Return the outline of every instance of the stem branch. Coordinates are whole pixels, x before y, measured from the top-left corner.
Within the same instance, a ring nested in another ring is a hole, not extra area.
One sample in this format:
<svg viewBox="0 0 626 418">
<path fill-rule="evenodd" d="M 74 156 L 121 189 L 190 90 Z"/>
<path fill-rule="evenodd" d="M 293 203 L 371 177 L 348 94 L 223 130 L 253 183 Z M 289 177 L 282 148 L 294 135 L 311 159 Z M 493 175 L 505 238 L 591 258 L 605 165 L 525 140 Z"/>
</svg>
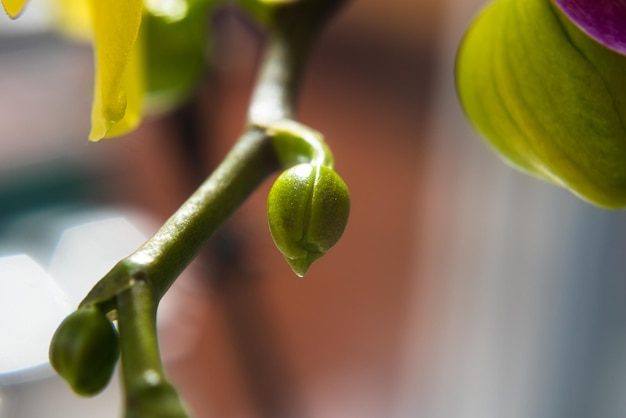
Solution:
<svg viewBox="0 0 626 418">
<path fill-rule="evenodd" d="M 117 315 L 120 338 L 123 378 L 126 391 L 126 418 L 153 417 L 181 418 L 189 417 L 175 390 L 165 376 L 159 353 L 156 325 L 156 313 L 158 302 L 179 275 L 193 259 L 216 230 L 258 187 L 270 174 L 289 165 L 305 161 L 332 166 L 332 155 L 319 134 L 293 120 L 304 68 L 313 39 L 322 22 L 342 0 L 320 0 L 311 2 L 297 1 L 277 9 L 269 26 L 270 34 L 259 77 L 250 105 L 246 130 L 219 166 L 188 200 L 174 213 L 158 231 L 130 256 L 120 261 L 91 291 L 80 305 L 97 304 L 110 313 L 112 319 Z"/>
<path fill-rule="evenodd" d="M 146 417 L 159 418 L 188 418 L 189 416 L 173 386 L 167 380 L 163 368 L 158 347 L 156 324 L 156 313 L 157 305 L 151 285 L 143 281 L 137 281 L 133 286 L 117 295 L 116 300 L 118 314 L 123 377 L 126 399 L 126 418 L 142 418 Z"/>
</svg>

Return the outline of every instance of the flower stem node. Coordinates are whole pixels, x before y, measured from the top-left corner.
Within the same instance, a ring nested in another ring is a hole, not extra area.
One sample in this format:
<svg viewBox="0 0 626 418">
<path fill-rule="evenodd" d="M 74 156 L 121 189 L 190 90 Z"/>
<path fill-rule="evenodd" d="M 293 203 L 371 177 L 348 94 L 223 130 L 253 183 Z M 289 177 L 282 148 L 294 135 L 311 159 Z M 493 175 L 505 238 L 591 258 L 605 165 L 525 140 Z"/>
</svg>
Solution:
<svg viewBox="0 0 626 418">
<path fill-rule="evenodd" d="M 98 393 L 106 387 L 112 375 L 119 356 L 119 348 L 117 331 L 104 313 L 95 305 L 89 305 L 80 308 L 65 319 L 61 324 L 53 336 L 50 348 L 49 356 L 52 366 L 68 383 L 77 394 L 84 396 L 92 396 Z"/>
<path fill-rule="evenodd" d="M 139 391 L 135 391 L 132 395 L 127 394 L 127 407 L 124 418 L 143 418 L 147 417 L 158 418 L 190 418 L 189 412 L 184 408 L 174 387 L 169 383 L 163 380 L 159 380 L 153 384 L 146 384 Z"/>
<path fill-rule="evenodd" d="M 326 253 L 340 239 L 347 224 L 350 208 L 350 200 L 348 188 L 339 175 L 331 168 L 325 166 L 302 163 L 287 169 L 277 179 L 270 190 L 268 198 L 268 220 L 272 237 L 276 245 L 297 275 L 303 278 L 312 263 Z"/>
</svg>

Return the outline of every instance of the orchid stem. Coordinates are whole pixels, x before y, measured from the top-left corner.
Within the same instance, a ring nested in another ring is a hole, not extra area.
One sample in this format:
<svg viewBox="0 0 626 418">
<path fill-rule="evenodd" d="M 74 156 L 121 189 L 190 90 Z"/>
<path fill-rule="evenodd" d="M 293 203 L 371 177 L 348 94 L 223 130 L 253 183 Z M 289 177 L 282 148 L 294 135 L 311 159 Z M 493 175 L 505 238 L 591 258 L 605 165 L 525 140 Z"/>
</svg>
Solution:
<svg viewBox="0 0 626 418">
<path fill-rule="evenodd" d="M 116 299 L 118 317 L 122 363 L 122 371 L 126 400 L 126 418 L 139 418 L 144 417 L 161 418 L 185 418 L 189 417 L 175 389 L 167 380 L 163 368 L 158 347 L 156 324 L 156 312 L 157 306 L 152 289 L 146 282 L 138 281 L 131 288 L 120 293 Z"/>
<path fill-rule="evenodd" d="M 269 25 L 269 39 L 256 87 L 249 107 L 248 124 L 240 138 L 219 166 L 185 203 L 171 216 L 159 230 L 130 256 L 120 261 L 91 291 L 82 302 L 81 306 L 96 304 L 109 313 L 111 319 L 117 319 L 120 336 L 122 371 L 126 394 L 126 417 L 187 417 L 188 414 L 164 373 L 158 346 L 156 324 L 156 311 L 160 299 L 214 233 L 269 175 L 294 163 L 310 160 L 332 165 L 332 155 L 319 134 L 293 120 L 305 63 L 314 37 L 325 16 L 341 1 L 325 0 L 319 2 L 298 2 L 276 11 L 273 23 Z M 321 12 L 311 13 L 319 5 Z M 306 24 L 298 24 L 293 17 Z"/>
</svg>

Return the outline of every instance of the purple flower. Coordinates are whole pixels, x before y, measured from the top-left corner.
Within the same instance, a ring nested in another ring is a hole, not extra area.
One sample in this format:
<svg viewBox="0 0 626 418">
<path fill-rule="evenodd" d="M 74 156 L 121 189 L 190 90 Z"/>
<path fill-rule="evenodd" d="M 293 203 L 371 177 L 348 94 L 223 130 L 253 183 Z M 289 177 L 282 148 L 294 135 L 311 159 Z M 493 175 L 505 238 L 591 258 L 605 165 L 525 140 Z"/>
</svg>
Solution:
<svg viewBox="0 0 626 418">
<path fill-rule="evenodd" d="M 553 0 L 556 5 L 562 10 L 567 17 L 583 31 L 593 39 L 607 47 L 621 54 L 626 55 L 626 0 Z"/>
</svg>

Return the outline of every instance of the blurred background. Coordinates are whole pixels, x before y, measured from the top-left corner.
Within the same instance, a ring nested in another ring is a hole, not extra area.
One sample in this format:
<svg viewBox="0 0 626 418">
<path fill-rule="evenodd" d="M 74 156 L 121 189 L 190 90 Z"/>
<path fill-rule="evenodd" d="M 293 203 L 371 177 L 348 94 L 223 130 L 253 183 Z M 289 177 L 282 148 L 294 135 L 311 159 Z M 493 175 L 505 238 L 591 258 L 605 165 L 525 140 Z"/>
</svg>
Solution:
<svg viewBox="0 0 626 418">
<path fill-rule="evenodd" d="M 505 166 L 473 133 L 455 100 L 453 72 L 455 51 L 466 27 L 485 2 L 478 0 L 352 0 L 324 33 L 311 60 L 301 100 L 300 120 L 324 133 L 335 154 L 336 167 L 352 191 L 352 215 L 343 239 L 301 279 L 295 277 L 272 243 L 266 223 L 265 200 L 271 182 L 267 182 L 231 220 L 165 297 L 160 310 L 161 345 L 168 370 L 196 417 L 394 418 L 618 418 L 626 415 L 626 334 L 620 324 L 626 313 L 626 219 L 623 212 L 597 209 L 557 188 L 526 177 Z M 0 18 L 0 256 L 27 254 L 58 282 L 85 250 L 102 263 L 101 247 L 129 253 L 142 234 L 148 235 L 178 207 L 227 152 L 242 128 L 263 40 L 259 31 L 232 9 L 215 17 L 214 63 L 195 99 L 173 115 L 147 120 L 139 130 L 124 139 L 87 143 L 92 77 L 91 49 L 51 33 L 49 11 L 35 0 L 16 23 Z M 32 406 L 64 397 L 65 387 L 16 395 L 26 383 L 0 378 L 0 417 L 38 416 Z M 68 227 L 121 216 L 133 225 L 106 239 L 82 229 L 80 243 L 68 250 L 58 241 Z M 108 399 L 82 402 L 92 412 L 115 403 L 117 387 Z M 2 285 L 19 279 L 13 272 L 1 276 Z M 44 416 L 69 417 L 66 411 Z"/>
</svg>

